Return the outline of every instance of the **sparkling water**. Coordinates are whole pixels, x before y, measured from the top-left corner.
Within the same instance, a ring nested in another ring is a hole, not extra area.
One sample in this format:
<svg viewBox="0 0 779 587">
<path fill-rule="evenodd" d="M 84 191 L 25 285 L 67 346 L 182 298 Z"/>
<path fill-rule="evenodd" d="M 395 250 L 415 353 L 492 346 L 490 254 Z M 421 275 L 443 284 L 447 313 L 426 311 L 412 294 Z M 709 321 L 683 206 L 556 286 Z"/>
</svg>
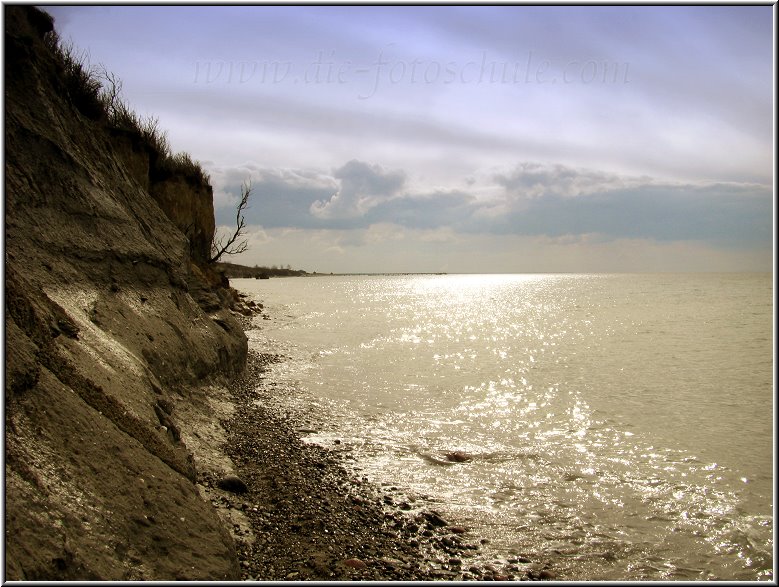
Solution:
<svg viewBox="0 0 779 587">
<path fill-rule="evenodd" d="M 311 408 L 322 417 L 312 441 L 349 448 L 358 470 L 373 481 L 396 485 L 434 505 L 436 510 L 491 542 L 478 555 L 486 560 L 519 556 L 552 562 L 561 580 L 773 579 L 773 383 L 772 278 L 770 274 L 682 274 L 542 275 L 328 276 L 263 280 L 235 279 L 232 284 L 266 306 L 272 320 L 256 319 L 249 343 L 258 350 L 288 356 L 268 376 L 279 388 L 278 401 Z M 446 455 L 461 450 L 469 460 L 454 463 Z"/>
</svg>

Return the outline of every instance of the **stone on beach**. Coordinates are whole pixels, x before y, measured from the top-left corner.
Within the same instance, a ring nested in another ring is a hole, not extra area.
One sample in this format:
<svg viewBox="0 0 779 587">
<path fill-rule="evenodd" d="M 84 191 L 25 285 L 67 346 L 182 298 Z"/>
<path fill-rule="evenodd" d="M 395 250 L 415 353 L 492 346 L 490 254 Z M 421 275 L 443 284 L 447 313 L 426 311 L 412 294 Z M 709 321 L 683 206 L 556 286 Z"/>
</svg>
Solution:
<svg viewBox="0 0 779 587">
<path fill-rule="evenodd" d="M 217 486 L 223 490 L 238 494 L 246 493 L 248 489 L 245 483 L 238 477 L 234 475 L 227 475 L 218 481 Z"/>
<path fill-rule="evenodd" d="M 472 460 L 472 457 L 463 451 L 453 451 L 446 454 L 446 460 L 453 462 L 467 462 Z"/>
<path fill-rule="evenodd" d="M 451 526 L 448 530 L 454 534 L 462 534 L 467 532 L 467 528 L 460 526 Z"/>
<path fill-rule="evenodd" d="M 449 525 L 447 521 L 442 518 L 438 513 L 434 512 L 429 512 L 424 515 L 429 524 L 434 527 L 444 527 Z"/>
</svg>

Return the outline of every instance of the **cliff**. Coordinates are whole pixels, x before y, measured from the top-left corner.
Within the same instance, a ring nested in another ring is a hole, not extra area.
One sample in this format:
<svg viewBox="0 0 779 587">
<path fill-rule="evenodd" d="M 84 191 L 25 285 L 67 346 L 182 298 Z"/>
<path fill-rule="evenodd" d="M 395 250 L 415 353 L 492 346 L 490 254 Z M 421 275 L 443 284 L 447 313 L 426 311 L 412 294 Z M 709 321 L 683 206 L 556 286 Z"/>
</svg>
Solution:
<svg viewBox="0 0 779 587">
<path fill-rule="evenodd" d="M 247 351 L 246 338 L 230 307 L 236 297 L 224 287 L 225 281 L 203 262 L 214 228 L 211 188 L 205 179 L 162 170 L 151 151 L 131 133 L 109 127 L 100 112 L 79 99 L 65 82 L 62 61 L 46 40 L 53 25 L 48 15 L 28 6 L 5 6 L 6 87 L 5 236 L 5 578 L 9 580 L 83 579 L 223 580 L 239 577 L 234 544 L 210 504 L 202 499 L 195 484 L 197 460 L 182 439 L 193 436 L 178 414 L 201 405 L 206 413 L 208 389 L 243 370 Z"/>
</svg>

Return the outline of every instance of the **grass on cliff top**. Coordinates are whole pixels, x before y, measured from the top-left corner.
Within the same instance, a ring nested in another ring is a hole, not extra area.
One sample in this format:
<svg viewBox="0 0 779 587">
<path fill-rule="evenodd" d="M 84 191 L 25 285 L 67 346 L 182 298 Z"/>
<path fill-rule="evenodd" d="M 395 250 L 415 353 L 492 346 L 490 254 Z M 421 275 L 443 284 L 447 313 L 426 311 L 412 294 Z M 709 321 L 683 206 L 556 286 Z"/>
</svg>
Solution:
<svg viewBox="0 0 779 587">
<path fill-rule="evenodd" d="M 143 117 L 134 112 L 121 96 L 122 84 L 118 77 L 101 66 L 90 65 L 86 52 L 78 52 L 71 42 L 63 42 L 56 31 L 46 32 L 46 43 L 55 58 L 62 66 L 66 93 L 77 110 L 90 119 L 104 123 L 109 128 L 128 132 L 138 137 L 150 153 L 150 165 L 154 175 L 164 177 L 174 175 L 181 175 L 201 183 L 210 184 L 210 178 L 198 162 L 193 160 L 189 154 L 184 152 L 173 154 L 167 135 L 159 126 L 159 120 L 154 117 Z"/>
</svg>

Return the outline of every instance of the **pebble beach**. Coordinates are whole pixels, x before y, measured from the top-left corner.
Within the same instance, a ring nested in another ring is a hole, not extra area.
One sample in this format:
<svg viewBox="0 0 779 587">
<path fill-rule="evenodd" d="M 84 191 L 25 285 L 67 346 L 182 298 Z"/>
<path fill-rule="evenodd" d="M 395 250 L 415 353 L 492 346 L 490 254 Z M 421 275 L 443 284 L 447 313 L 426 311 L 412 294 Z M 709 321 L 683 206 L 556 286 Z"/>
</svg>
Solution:
<svg viewBox="0 0 779 587">
<path fill-rule="evenodd" d="M 222 475 L 202 466 L 198 481 L 201 491 L 229 526 L 234 538 L 243 580 L 389 580 L 412 581 L 447 580 L 548 580 L 557 578 L 550 564 L 520 557 L 485 561 L 477 555 L 487 540 L 431 509 L 425 501 L 394 486 L 376 486 L 347 466 L 348 450 L 336 439 L 330 447 L 303 441 L 308 423 L 275 407 L 274 394 L 292 392 L 265 384 L 263 374 L 267 366 L 285 357 L 251 352 L 245 373 L 229 385 L 225 399 L 233 406 L 221 423 L 227 439 L 220 448 L 233 464 L 235 475 Z"/>
</svg>

